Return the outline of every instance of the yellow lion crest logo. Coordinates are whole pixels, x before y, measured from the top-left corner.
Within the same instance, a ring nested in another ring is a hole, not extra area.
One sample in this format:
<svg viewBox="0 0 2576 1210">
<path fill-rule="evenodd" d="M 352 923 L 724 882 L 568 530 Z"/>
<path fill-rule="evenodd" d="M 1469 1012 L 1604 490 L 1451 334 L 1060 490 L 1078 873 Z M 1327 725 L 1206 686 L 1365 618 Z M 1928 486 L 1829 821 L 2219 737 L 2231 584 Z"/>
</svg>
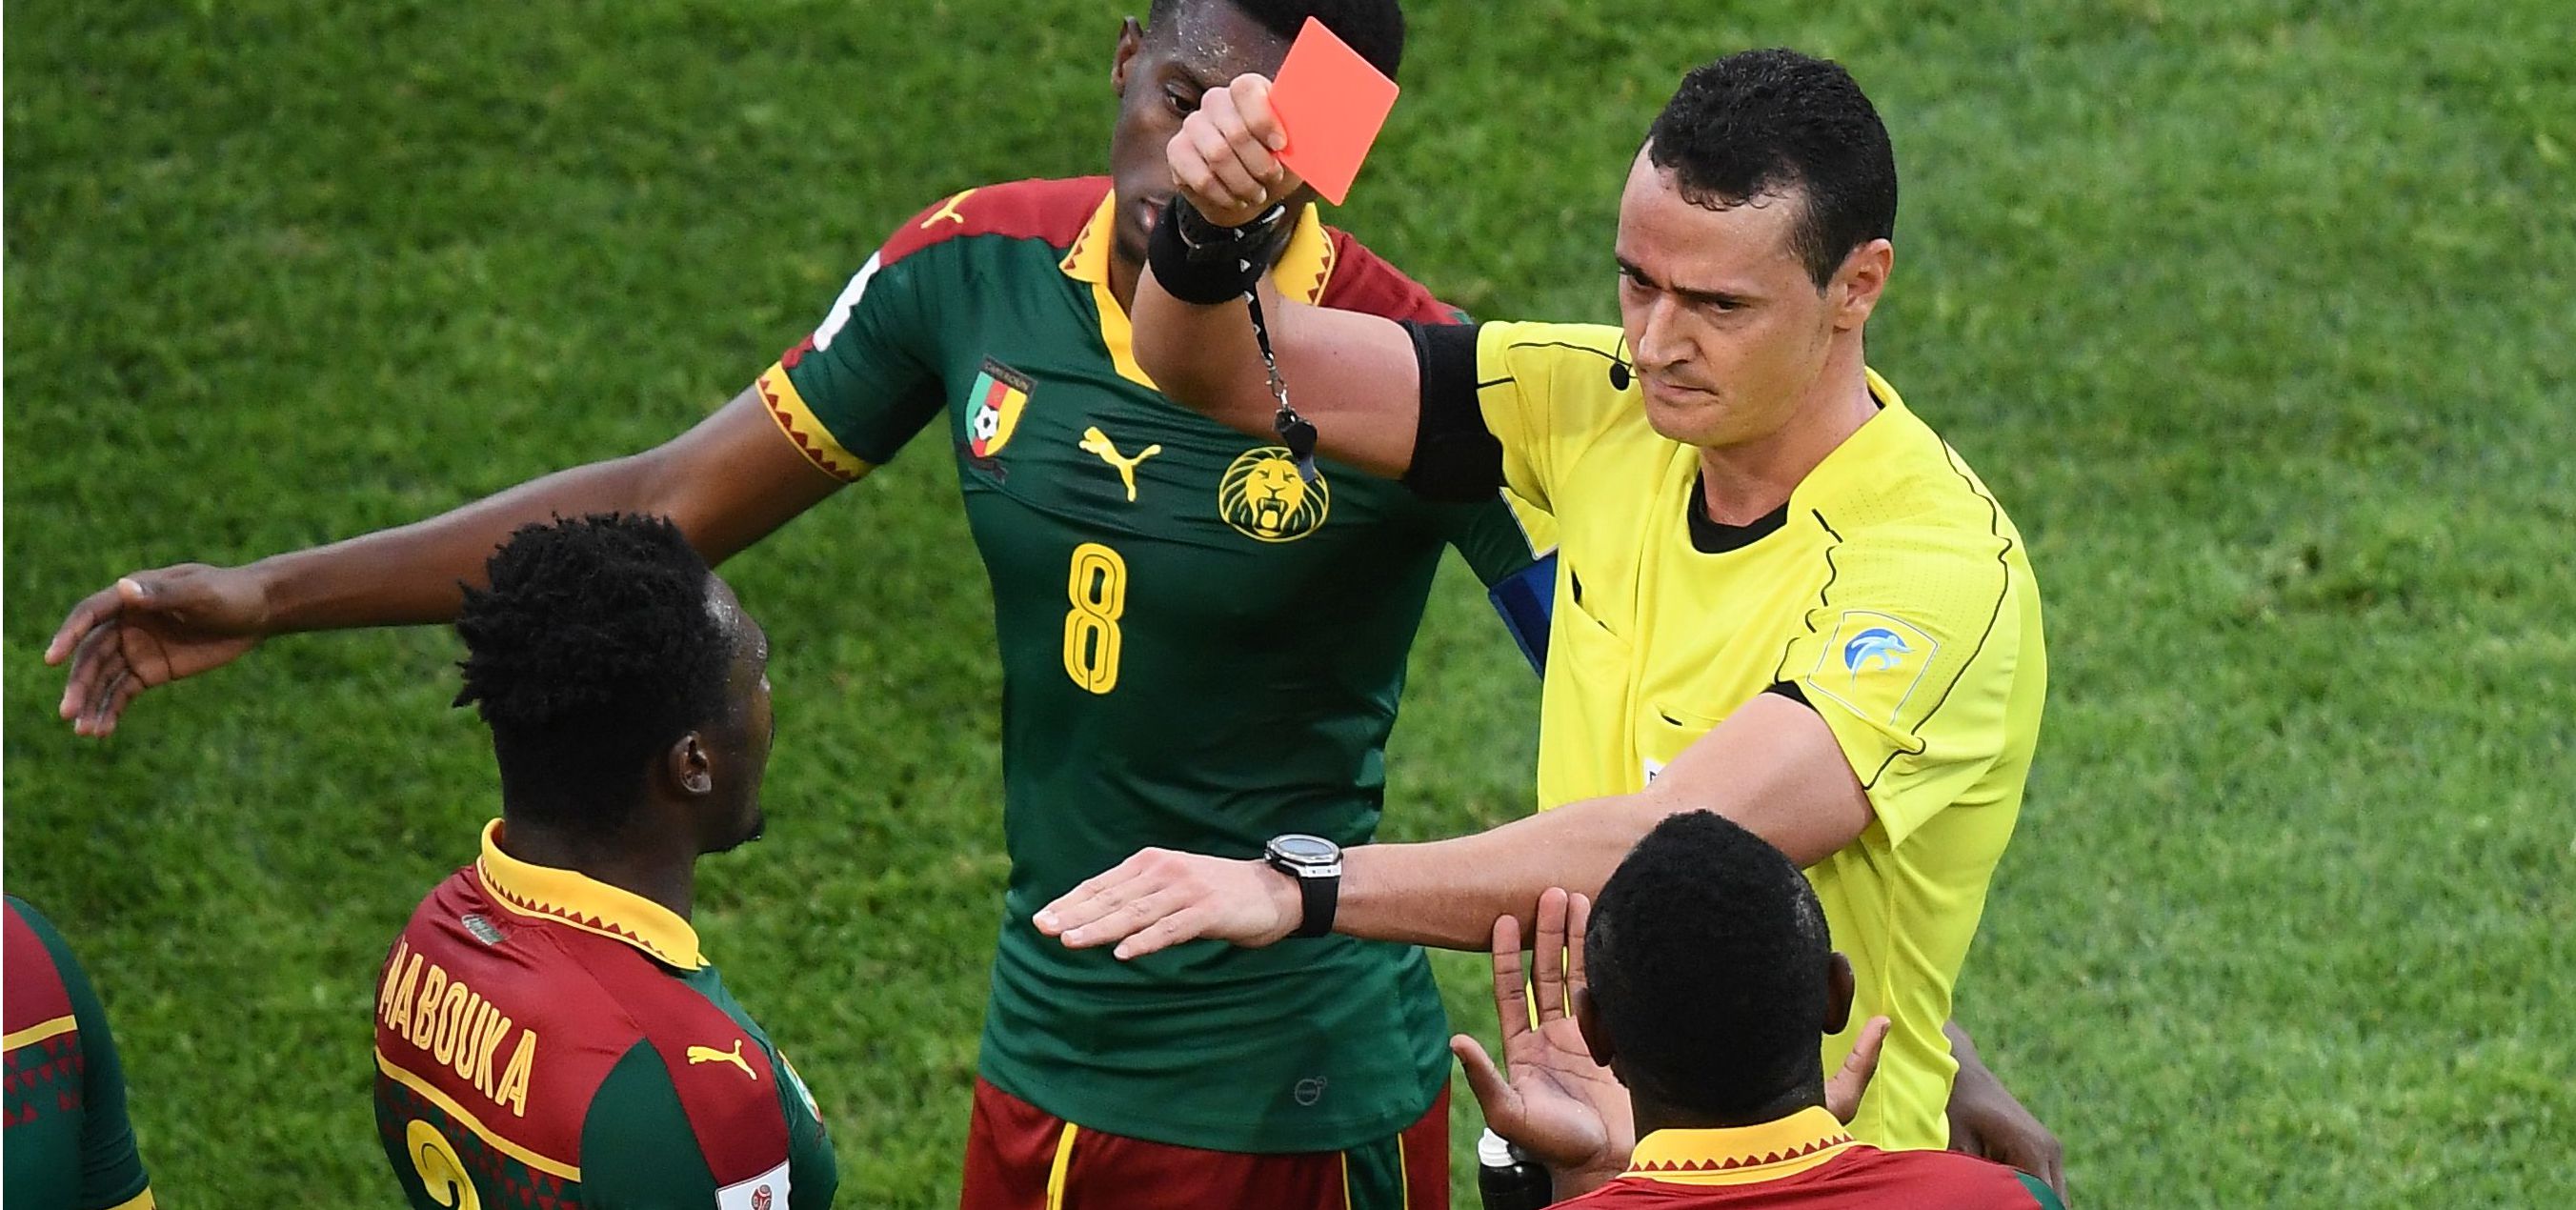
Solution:
<svg viewBox="0 0 2576 1210">
<path fill-rule="evenodd" d="M 1231 526 L 1248 537 L 1267 542 L 1284 542 L 1304 537 L 1321 526 L 1330 508 L 1329 485 L 1320 478 L 1311 484 L 1301 478 L 1288 450 L 1280 446 L 1252 448 L 1234 460 L 1221 479 L 1217 497 L 1220 516 Z"/>
</svg>

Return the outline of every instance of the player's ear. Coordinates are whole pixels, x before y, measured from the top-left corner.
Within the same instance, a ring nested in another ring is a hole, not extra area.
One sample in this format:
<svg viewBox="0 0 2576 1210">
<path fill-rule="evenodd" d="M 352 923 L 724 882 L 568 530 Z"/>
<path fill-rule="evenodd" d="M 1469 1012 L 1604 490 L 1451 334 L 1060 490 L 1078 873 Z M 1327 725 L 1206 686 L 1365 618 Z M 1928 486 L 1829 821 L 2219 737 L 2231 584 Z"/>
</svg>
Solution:
<svg viewBox="0 0 2576 1210">
<path fill-rule="evenodd" d="M 673 744 L 667 755 L 667 772 L 674 786 L 683 794 L 694 797 L 710 794 L 714 788 L 712 758 L 707 745 L 698 731 L 690 731 Z"/>
<path fill-rule="evenodd" d="M 1848 254 L 1828 285 L 1828 299 L 1834 310 L 1833 323 L 1836 330 L 1852 330 L 1861 327 L 1874 310 L 1892 272 L 1893 249 L 1889 239 L 1870 240 Z"/>
<path fill-rule="evenodd" d="M 1831 952 L 1828 958 L 1826 975 L 1827 983 L 1827 998 L 1825 1019 L 1822 1023 L 1822 1031 L 1828 1035 L 1838 1034 L 1847 1026 L 1854 999 L 1856 984 L 1852 966 L 1847 958 L 1841 952 Z"/>
<path fill-rule="evenodd" d="M 1114 94 L 1122 98 L 1126 89 L 1132 62 L 1141 50 L 1144 37 L 1143 28 L 1133 15 L 1123 20 L 1114 51 L 1112 81 Z"/>
<path fill-rule="evenodd" d="M 1574 1020 L 1593 1062 L 1607 1068 L 1614 1058 L 1615 1048 L 1611 1036 L 1588 987 L 1573 988 L 1571 998 Z"/>
</svg>

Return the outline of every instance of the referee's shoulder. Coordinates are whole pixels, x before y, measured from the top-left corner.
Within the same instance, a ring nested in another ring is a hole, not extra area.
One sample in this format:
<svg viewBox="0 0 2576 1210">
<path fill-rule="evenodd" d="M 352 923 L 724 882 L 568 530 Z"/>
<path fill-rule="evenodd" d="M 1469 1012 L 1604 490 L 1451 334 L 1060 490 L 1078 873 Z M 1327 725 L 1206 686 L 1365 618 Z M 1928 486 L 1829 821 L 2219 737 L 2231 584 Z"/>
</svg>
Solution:
<svg viewBox="0 0 2576 1210">
<path fill-rule="evenodd" d="M 1964 459 L 1929 423 L 1909 409 L 1893 408 L 1871 422 L 1890 426 L 1885 432 L 1872 434 L 1867 456 L 1845 476 L 1846 487 L 1834 500 L 1855 530 L 1909 533 L 1927 540 L 1945 534 L 1985 548 L 2012 535 L 2012 523 L 2001 502 Z"/>
</svg>

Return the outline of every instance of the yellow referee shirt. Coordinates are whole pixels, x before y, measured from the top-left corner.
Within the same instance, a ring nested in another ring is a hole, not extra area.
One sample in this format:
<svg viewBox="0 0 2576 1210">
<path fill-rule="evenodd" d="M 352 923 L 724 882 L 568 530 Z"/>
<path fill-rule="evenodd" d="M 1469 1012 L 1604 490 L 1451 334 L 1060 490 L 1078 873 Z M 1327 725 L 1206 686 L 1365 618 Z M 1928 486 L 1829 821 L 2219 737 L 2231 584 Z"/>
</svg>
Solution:
<svg viewBox="0 0 2576 1210">
<path fill-rule="evenodd" d="M 2037 735 L 2046 681 L 2039 594 L 2018 533 L 1984 484 L 1874 371 L 1867 384 L 1882 408 L 1797 486 L 1777 528 L 1733 547 L 1693 536 L 1691 518 L 1700 516 L 1698 450 L 1654 433 L 1632 388 L 1614 389 L 1607 374 L 1620 330 L 1609 326 L 1487 323 L 1476 333 L 1476 401 L 1500 446 L 1507 486 L 1558 517 L 1561 555 L 1542 710 L 1538 787 L 1540 807 L 1637 791 L 1679 753 L 1743 703 L 1778 685 L 1795 690 L 1827 722 L 1866 790 L 1876 817 L 1859 839 L 1808 870 L 1839 949 L 1851 958 L 1858 981 L 1853 1026 L 1882 1013 L 1894 1024 L 1852 1132 L 1883 1148 L 1932 1148 L 1947 1144 L 1946 1101 L 1955 1065 L 1942 1029 L 1995 865 L 2013 830 Z M 1825 1042 L 1827 1070 L 1841 1063 L 1853 1039 L 1850 1030 Z"/>
</svg>

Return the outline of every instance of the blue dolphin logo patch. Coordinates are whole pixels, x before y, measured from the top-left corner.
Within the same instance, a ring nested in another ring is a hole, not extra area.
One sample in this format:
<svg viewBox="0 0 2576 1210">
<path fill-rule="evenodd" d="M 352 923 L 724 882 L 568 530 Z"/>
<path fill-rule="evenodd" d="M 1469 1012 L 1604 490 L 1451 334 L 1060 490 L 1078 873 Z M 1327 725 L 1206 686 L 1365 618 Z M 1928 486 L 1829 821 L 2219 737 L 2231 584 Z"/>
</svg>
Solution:
<svg viewBox="0 0 2576 1210">
<path fill-rule="evenodd" d="M 1873 669 L 1895 669 L 1903 663 L 1903 657 L 1914 650 L 1900 635 L 1885 627 L 1874 627 L 1857 634 L 1844 646 L 1843 657 L 1847 670 L 1853 675 Z"/>
</svg>

